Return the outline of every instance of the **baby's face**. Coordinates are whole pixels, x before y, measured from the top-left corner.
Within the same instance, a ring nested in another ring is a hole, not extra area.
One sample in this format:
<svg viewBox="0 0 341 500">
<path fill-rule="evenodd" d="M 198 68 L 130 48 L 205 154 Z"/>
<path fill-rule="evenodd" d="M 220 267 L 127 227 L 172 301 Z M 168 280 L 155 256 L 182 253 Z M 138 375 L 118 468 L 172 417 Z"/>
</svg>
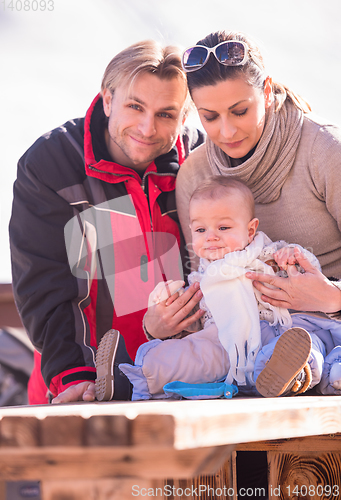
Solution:
<svg viewBox="0 0 341 500">
<path fill-rule="evenodd" d="M 190 204 L 190 215 L 193 250 L 200 257 L 213 261 L 223 258 L 225 254 L 238 250 L 243 250 L 252 240 L 255 234 L 258 223 L 257 219 L 250 220 L 249 210 L 241 202 L 242 199 L 239 193 L 233 193 L 227 197 L 215 199 L 193 199 Z"/>
</svg>

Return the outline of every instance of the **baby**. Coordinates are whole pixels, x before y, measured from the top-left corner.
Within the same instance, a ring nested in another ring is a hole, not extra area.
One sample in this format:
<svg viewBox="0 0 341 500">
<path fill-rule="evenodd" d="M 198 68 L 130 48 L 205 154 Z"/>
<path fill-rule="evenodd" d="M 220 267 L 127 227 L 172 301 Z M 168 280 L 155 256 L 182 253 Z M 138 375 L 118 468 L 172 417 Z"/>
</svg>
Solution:
<svg viewBox="0 0 341 500">
<path fill-rule="evenodd" d="M 329 322 L 336 323 L 341 342 L 341 324 L 335 321 L 318 317 L 300 313 L 296 316 L 289 315 L 288 310 L 275 307 L 262 301 L 260 294 L 244 274 L 250 270 L 286 276 L 285 270 L 289 264 L 296 264 L 295 252 L 299 250 L 319 269 L 319 263 L 315 256 L 297 245 L 289 245 L 282 241 L 273 243 L 263 232 L 257 232 L 259 221 L 254 216 L 254 203 L 252 192 L 242 182 L 221 176 L 209 179 L 194 192 L 190 201 L 190 215 L 193 251 L 200 259 L 199 270 L 190 274 L 189 282 L 199 281 L 204 296 L 199 306 L 207 311 L 202 320 L 202 329 L 183 338 L 155 339 L 140 346 L 136 354 L 135 365 L 122 364 L 118 366 L 133 385 L 133 400 L 166 397 L 163 387 L 169 382 L 178 381 L 194 384 L 222 381 L 237 385 L 244 394 L 256 395 L 257 391 L 266 397 L 290 393 L 302 393 L 320 382 L 325 352 L 334 348 Z M 158 285 L 151 295 L 149 305 L 165 300 L 184 283 L 169 281 Z M 306 331 L 307 325 L 311 326 L 311 334 Z M 319 337 L 317 331 L 323 331 Z"/>
</svg>

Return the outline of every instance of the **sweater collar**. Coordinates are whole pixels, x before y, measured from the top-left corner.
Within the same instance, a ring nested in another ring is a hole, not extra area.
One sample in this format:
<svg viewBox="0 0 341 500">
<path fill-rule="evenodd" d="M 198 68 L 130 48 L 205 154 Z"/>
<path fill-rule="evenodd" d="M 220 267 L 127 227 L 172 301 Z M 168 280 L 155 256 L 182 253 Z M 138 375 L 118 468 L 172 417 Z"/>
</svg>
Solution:
<svg viewBox="0 0 341 500">
<path fill-rule="evenodd" d="M 276 113 L 274 104 L 269 108 L 264 130 L 253 154 L 240 165 L 232 166 L 230 158 L 207 137 L 206 144 L 206 150 L 209 164 L 214 175 L 224 175 L 237 178 L 246 183 L 253 193 L 256 203 L 269 203 L 275 201 L 279 198 L 282 188 L 289 174 L 294 162 L 298 145 L 300 141 L 303 121 L 303 112 L 287 100 Z"/>
</svg>

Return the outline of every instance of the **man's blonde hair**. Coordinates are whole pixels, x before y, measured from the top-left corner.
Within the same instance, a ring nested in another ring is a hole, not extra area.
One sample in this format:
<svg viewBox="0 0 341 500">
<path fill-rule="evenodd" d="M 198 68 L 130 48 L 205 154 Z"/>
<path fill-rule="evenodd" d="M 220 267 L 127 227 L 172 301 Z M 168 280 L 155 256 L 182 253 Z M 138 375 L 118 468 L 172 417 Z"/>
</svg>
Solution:
<svg viewBox="0 0 341 500">
<path fill-rule="evenodd" d="M 102 80 L 101 89 L 102 96 L 104 89 L 109 89 L 113 94 L 118 86 L 123 86 L 129 89 L 139 75 L 147 73 L 153 74 L 164 80 L 170 80 L 177 77 L 184 84 L 184 88 L 187 88 L 186 76 L 182 68 L 181 61 L 181 50 L 175 46 L 162 46 L 157 42 L 153 40 L 145 40 L 132 45 L 119 53 L 111 60 L 106 69 Z M 187 90 L 185 111 L 187 111 L 190 105 L 190 98 Z"/>
</svg>

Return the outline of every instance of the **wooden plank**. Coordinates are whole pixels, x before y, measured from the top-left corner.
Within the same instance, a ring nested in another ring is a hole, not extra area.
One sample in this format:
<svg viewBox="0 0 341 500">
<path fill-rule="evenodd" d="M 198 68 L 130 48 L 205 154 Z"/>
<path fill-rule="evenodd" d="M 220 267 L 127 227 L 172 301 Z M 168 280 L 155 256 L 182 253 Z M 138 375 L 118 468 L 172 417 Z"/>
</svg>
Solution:
<svg viewBox="0 0 341 500">
<path fill-rule="evenodd" d="M 341 453 L 286 453 L 268 452 L 269 474 L 269 499 L 274 500 L 280 498 L 283 500 L 291 500 L 292 498 L 313 499 L 325 499 L 340 498 L 341 494 Z"/>
<path fill-rule="evenodd" d="M 236 451 L 262 451 L 285 452 L 340 452 L 341 448 L 341 434 L 328 434 L 330 435 L 313 436 L 280 440 L 264 441 L 249 443 L 244 443 L 236 445 Z"/>
<path fill-rule="evenodd" d="M 80 480 L 46 481 L 42 481 L 42 496 L 43 500 L 129 500 L 135 496 L 146 496 L 150 493 L 149 497 L 152 496 L 163 499 L 163 493 L 162 488 L 158 487 L 155 481 L 144 479 L 136 481 L 136 479 L 128 479 L 122 478 L 120 479 Z"/>
<path fill-rule="evenodd" d="M 154 479 L 162 479 L 168 476 L 176 478 L 189 478 L 204 474 L 212 474 L 223 465 L 232 450 L 231 446 L 210 447 L 186 450 L 177 450 L 167 447 L 91 447 L 59 447 L 21 448 L 4 449 L 0 456 L 0 480 L 19 480 L 64 479 L 130 477 L 140 477 Z"/>
<path fill-rule="evenodd" d="M 233 500 L 237 500 L 238 499 L 237 490 L 237 466 L 236 461 L 237 457 L 237 453 L 236 449 L 232 452 L 231 459 L 231 463 L 232 467 L 231 471 L 232 477 L 233 497 Z"/>
<path fill-rule="evenodd" d="M 107 417 L 106 429 L 112 429 L 111 443 L 119 442 L 120 433 L 114 429 L 125 429 L 121 435 L 124 443 L 140 445 L 153 443 L 154 446 L 173 443 L 174 448 L 181 449 L 242 443 L 307 436 L 341 433 L 341 399 L 337 397 L 302 396 L 293 398 L 237 398 L 233 400 L 196 401 L 153 401 L 118 403 L 84 403 L 64 405 L 49 405 L 37 407 L 10 408 L 0 409 L 1 424 L 0 429 L 0 446 L 8 446 L 8 432 L 1 431 L 8 418 L 22 418 L 22 430 L 26 425 L 25 420 L 32 417 L 38 421 L 38 438 L 44 434 L 40 425 L 47 417 L 51 418 L 49 425 L 53 428 L 53 419 L 63 416 L 66 436 L 69 420 L 77 416 L 85 420 L 85 436 L 90 435 L 86 430 L 87 425 L 91 426 L 89 419 L 96 417 Z M 93 438 L 91 444 L 96 447 L 96 433 L 90 432 Z M 160 423 L 160 416 L 164 419 L 165 425 L 164 434 Z M 60 443 L 68 444 L 66 437 L 64 441 L 61 432 Z M 103 432 L 99 443 L 103 443 Z M 28 434 L 36 432 L 27 430 Z"/>
<path fill-rule="evenodd" d="M 235 461 L 235 453 L 232 453 L 222 466 L 218 469 L 216 473 L 212 475 L 202 475 L 187 479 L 169 479 L 165 481 L 164 486 L 169 498 L 173 500 L 186 500 L 189 498 L 199 498 L 202 500 L 227 500 L 237 500 L 237 489 L 233 479 L 233 464 Z"/>
<path fill-rule="evenodd" d="M 88 446 L 129 446 L 131 443 L 131 431 L 130 420 L 122 415 L 117 415 L 114 419 L 110 416 L 106 415 L 95 415 L 84 421 L 84 444 Z"/>
<path fill-rule="evenodd" d="M 22 418 L 18 416 L 7 416 L 0 421 L 0 452 L 3 448 L 30 447 L 40 446 L 40 421 L 33 416 L 26 417 Z"/>
<path fill-rule="evenodd" d="M 194 415 L 177 423 L 175 444 L 181 443 L 181 447 L 189 447 L 196 443 L 200 443 L 200 446 L 211 445 L 222 443 L 238 443 L 315 435 L 334 433 L 341 431 L 341 400 L 337 399 L 333 401 L 329 398 L 309 397 L 294 398 L 271 398 L 272 400 L 249 399 L 229 401 L 230 408 L 225 407 L 225 413 L 216 405 L 217 413 L 208 418 L 205 413 L 198 412 L 197 419 Z"/>
<path fill-rule="evenodd" d="M 169 415 L 160 415 L 156 418 L 149 415 L 138 415 L 134 421 L 134 424 L 132 425 L 131 444 L 135 446 L 147 445 L 174 446 L 175 426 L 174 416 Z"/>
<path fill-rule="evenodd" d="M 84 437 L 84 425 L 85 421 L 79 416 L 70 416 L 66 419 L 62 417 L 47 417 L 39 422 L 40 444 L 45 447 L 54 446 L 63 446 L 66 442 L 70 447 L 77 446 L 83 446 L 84 442 L 83 435 Z"/>
</svg>

